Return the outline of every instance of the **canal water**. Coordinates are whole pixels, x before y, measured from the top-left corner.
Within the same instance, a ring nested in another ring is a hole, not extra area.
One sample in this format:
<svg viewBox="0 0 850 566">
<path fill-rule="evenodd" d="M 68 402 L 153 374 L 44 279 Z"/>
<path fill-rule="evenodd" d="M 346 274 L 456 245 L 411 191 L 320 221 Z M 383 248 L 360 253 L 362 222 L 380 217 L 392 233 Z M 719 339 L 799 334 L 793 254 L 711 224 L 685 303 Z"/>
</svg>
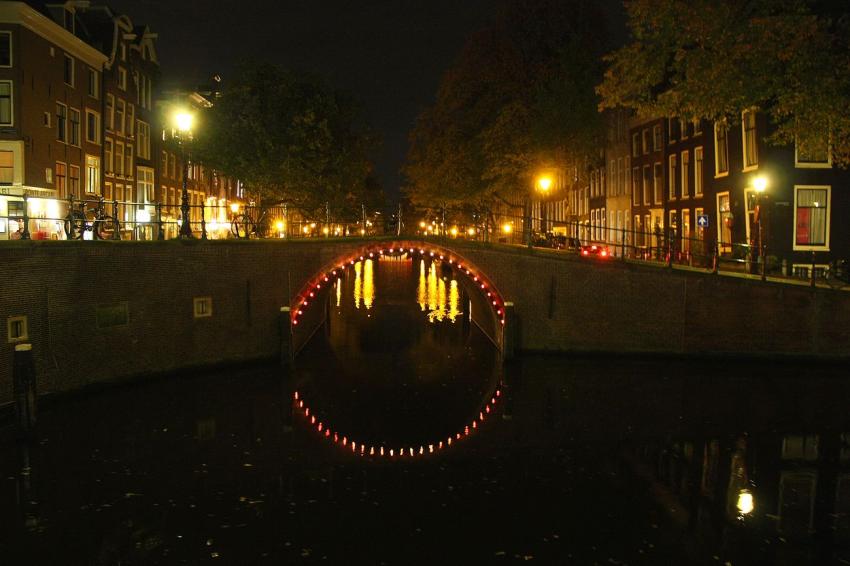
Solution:
<svg viewBox="0 0 850 566">
<path fill-rule="evenodd" d="M 35 436 L 18 440 L 9 428 L 0 428 L 0 564 L 101 565 L 198 564 L 493 564 L 525 562 L 548 564 L 838 565 L 850 563 L 850 388 L 846 367 L 783 361 L 526 356 L 504 367 L 491 340 L 471 315 L 469 282 L 438 262 L 397 258 L 358 262 L 320 298 L 329 315 L 298 356 L 292 374 L 265 365 L 167 378 L 62 398 L 43 407 Z"/>
</svg>

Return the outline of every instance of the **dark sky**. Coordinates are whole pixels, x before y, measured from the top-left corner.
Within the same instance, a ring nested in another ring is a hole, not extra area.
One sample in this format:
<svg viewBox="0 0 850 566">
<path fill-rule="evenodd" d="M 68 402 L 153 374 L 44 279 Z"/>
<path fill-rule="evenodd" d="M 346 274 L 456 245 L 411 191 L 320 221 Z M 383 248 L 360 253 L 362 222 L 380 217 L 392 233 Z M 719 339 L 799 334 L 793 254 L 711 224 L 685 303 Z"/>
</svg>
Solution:
<svg viewBox="0 0 850 566">
<path fill-rule="evenodd" d="M 497 0 L 106 0 L 117 11 L 129 15 L 135 24 L 147 24 L 160 35 L 157 44 L 164 80 L 186 79 L 192 88 L 217 72 L 225 79 L 240 59 L 255 58 L 276 62 L 288 68 L 308 70 L 320 74 L 335 86 L 351 93 L 363 103 L 370 124 L 383 137 L 383 149 L 376 157 L 378 174 L 391 198 L 396 195 L 400 181 L 399 173 L 407 148 L 407 135 L 419 110 L 432 102 L 441 74 L 451 63 L 469 33 L 485 24 L 494 14 L 499 4 Z"/>
</svg>

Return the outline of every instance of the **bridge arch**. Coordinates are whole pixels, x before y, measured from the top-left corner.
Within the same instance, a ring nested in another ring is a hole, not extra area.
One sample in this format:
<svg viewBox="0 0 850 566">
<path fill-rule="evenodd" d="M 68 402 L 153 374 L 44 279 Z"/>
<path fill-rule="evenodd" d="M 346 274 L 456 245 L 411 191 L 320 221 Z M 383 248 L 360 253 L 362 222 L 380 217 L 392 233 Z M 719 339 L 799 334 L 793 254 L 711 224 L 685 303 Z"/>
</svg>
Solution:
<svg viewBox="0 0 850 566">
<path fill-rule="evenodd" d="M 468 286 L 475 288 L 479 296 L 489 309 L 494 325 L 492 340 L 501 350 L 504 340 L 504 328 L 506 316 L 505 299 L 493 281 L 478 267 L 461 254 L 440 244 L 418 240 L 396 240 L 390 241 L 366 243 L 338 256 L 332 261 L 327 263 L 299 289 L 290 306 L 290 316 L 293 329 L 297 328 L 307 311 L 318 303 L 317 299 L 320 293 L 332 285 L 359 261 L 389 256 L 408 256 L 412 259 L 431 259 L 450 266 L 456 273 L 465 278 Z"/>
</svg>

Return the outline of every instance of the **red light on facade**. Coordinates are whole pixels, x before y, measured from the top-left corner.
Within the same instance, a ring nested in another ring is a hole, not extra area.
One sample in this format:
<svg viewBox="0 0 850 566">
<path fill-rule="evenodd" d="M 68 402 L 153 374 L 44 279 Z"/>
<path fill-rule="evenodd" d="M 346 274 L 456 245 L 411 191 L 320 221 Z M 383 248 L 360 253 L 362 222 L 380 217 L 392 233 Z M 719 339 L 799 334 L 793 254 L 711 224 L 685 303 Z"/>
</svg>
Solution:
<svg viewBox="0 0 850 566">
<path fill-rule="evenodd" d="M 305 409 L 305 416 L 310 416 L 310 412 L 309 407 Z"/>
<path fill-rule="evenodd" d="M 323 429 L 323 423 L 320 422 L 317 428 L 320 433 Z"/>
<path fill-rule="evenodd" d="M 325 436 L 327 439 L 330 435 L 330 431 L 331 433 L 330 429 L 326 429 L 325 432 Z"/>
<path fill-rule="evenodd" d="M 293 325 L 297 325 L 298 324 L 298 320 L 293 320 Z"/>
<path fill-rule="evenodd" d="M 299 408 L 303 408 L 304 406 L 303 400 L 301 401 L 299 401 Z"/>
<path fill-rule="evenodd" d="M 344 446 L 347 445 L 347 437 L 344 436 L 342 442 L 342 443 Z"/>
<path fill-rule="evenodd" d="M 383 456 L 384 456 L 384 447 L 382 447 L 384 446 L 380 447 L 380 455 Z"/>
<path fill-rule="evenodd" d="M 464 435 L 469 435 L 469 427 L 467 424 L 464 429 Z"/>
<path fill-rule="evenodd" d="M 299 395 L 298 391 L 295 391 L 294 394 L 294 399 L 297 400 L 299 399 Z"/>
<path fill-rule="evenodd" d="M 500 397 L 501 395 L 501 391 L 497 389 L 495 393 L 496 393 L 496 397 Z"/>
</svg>

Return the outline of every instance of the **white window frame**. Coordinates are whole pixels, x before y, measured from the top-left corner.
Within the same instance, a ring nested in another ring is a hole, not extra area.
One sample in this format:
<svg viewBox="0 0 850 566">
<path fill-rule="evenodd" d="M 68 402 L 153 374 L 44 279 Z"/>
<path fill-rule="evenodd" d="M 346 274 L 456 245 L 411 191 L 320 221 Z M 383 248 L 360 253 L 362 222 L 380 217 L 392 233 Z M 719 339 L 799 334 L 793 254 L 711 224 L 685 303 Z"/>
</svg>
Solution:
<svg viewBox="0 0 850 566">
<path fill-rule="evenodd" d="M 104 173 L 107 175 L 112 175 L 114 172 L 114 143 L 112 139 L 106 136 L 104 143 Z"/>
<path fill-rule="evenodd" d="M 727 125 L 722 122 L 714 122 L 714 134 L 715 178 L 728 177 L 730 168 L 728 147 L 729 145 L 729 131 Z M 718 139 L 717 135 L 719 127 L 726 130 L 724 151 L 726 158 L 726 171 L 720 171 L 719 166 L 719 162 Z"/>
<path fill-rule="evenodd" d="M 137 124 L 137 156 L 143 159 L 150 160 L 151 156 L 150 124 L 138 119 Z"/>
<path fill-rule="evenodd" d="M 155 181 L 154 168 L 142 166 L 136 166 L 137 197 L 139 202 L 152 203 L 155 199 L 154 191 L 155 187 Z"/>
<path fill-rule="evenodd" d="M 704 155 L 704 150 L 702 146 L 698 146 L 694 148 L 694 197 L 703 197 Z"/>
<path fill-rule="evenodd" d="M 802 162 L 799 160 L 798 143 L 797 139 L 795 138 L 794 148 L 795 160 L 795 168 L 810 169 L 829 169 L 833 167 L 832 152 L 832 146 L 831 141 L 828 141 L 827 146 L 827 162 Z"/>
<path fill-rule="evenodd" d="M 757 118 L 757 114 L 755 109 L 743 110 L 741 116 L 742 153 L 743 172 L 753 171 L 758 169 L 759 165 L 759 158 Z M 749 163 L 747 156 L 748 137 L 747 134 L 747 125 L 746 121 L 748 116 L 752 116 L 753 124 L 752 134 L 753 138 L 752 143 L 754 148 L 755 158 L 754 163 Z M 727 146 L 728 144 L 728 136 L 727 138 Z"/>
<path fill-rule="evenodd" d="M 67 105 L 61 102 L 56 101 L 56 112 L 57 118 L 56 125 L 57 141 L 67 144 L 68 143 L 69 123 L 69 110 Z M 59 124 L 60 126 L 59 113 L 60 107 L 64 108 L 64 126 L 61 133 L 63 135 L 59 138 Z"/>
<path fill-rule="evenodd" d="M 86 108 L 85 111 L 85 125 L 86 133 L 85 138 L 88 143 L 99 145 L 101 144 L 101 116 L 99 112 Z M 90 129 L 89 126 L 89 116 L 94 116 L 94 139 L 89 138 Z"/>
<path fill-rule="evenodd" d="M 67 123 L 68 131 L 68 144 L 77 147 L 81 147 L 83 134 L 82 112 L 78 109 L 69 106 L 68 113 L 68 119 Z M 78 118 L 76 134 L 78 139 L 74 139 L 73 117 L 75 112 Z"/>
<path fill-rule="evenodd" d="M 118 88 L 123 91 L 126 91 L 127 87 L 127 70 L 123 67 L 119 66 L 118 69 L 117 76 Z"/>
<path fill-rule="evenodd" d="M 87 78 L 88 79 L 87 83 L 87 95 L 95 99 L 100 99 L 100 76 L 97 70 L 93 69 L 95 68 L 88 67 Z"/>
<path fill-rule="evenodd" d="M 65 85 L 75 88 L 75 82 L 76 62 L 73 56 L 69 55 L 68 53 L 64 53 L 63 64 L 63 80 Z M 70 82 L 64 81 L 65 77 L 65 66 L 67 61 L 71 61 L 70 70 Z"/>
<path fill-rule="evenodd" d="M 793 224 L 792 243 L 794 251 L 830 251 L 831 222 L 832 209 L 831 206 L 831 185 L 794 185 L 794 204 L 792 222 Z M 797 219 L 798 193 L 799 189 L 804 189 L 827 190 L 827 196 L 826 231 L 824 245 L 797 245 Z"/>
<path fill-rule="evenodd" d="M 84 190 L 86 194 L 94 194 L 99 195 L 101 192 L 100 178 L 101 180 L 101 164 L 100 157 L 95 155 L 85 154 L 85 183 Z"/>
<path fill-rule="evenodd" d="M 673 201 L 677 200 L 676 191 L 676 186 L 678 162 L 678 156 L 675 152 L 668 156 L 668 200 Z"/>
<path fill-rule="evenodd" d="M 116 103 L 114 95 L 110 93 L 106 93 L 106 119 L 105 128 L 110 131 L 114 131 L 115 119 L 115 105 Z"/>
<path fill-rule="evenodd" d="M 731 211 L 731 196 L 730 191 L 716 192 L 716 223 L 717 229 L 716 233 L 718 246 L 721 251 L 728 252 L 732 250 L 732 241 L 724 242 L 721 237 L 724 226 L 722 220 L 722 212 L 720 208 L 720 204 L 721 197 L 725 196 L 729 199 L 730 207 L 730 213 Z M 730 231 L 730 240 L 731 238 L 731 229 Z"/>
<path fill-rule="evenodd" d="M 690 175 L 691 169 L 690 152 L 686 150 L 681 152 L 680 166 L 681 186 L 681 198 L 686 199 L 690 198 Z"/>
</svg>

